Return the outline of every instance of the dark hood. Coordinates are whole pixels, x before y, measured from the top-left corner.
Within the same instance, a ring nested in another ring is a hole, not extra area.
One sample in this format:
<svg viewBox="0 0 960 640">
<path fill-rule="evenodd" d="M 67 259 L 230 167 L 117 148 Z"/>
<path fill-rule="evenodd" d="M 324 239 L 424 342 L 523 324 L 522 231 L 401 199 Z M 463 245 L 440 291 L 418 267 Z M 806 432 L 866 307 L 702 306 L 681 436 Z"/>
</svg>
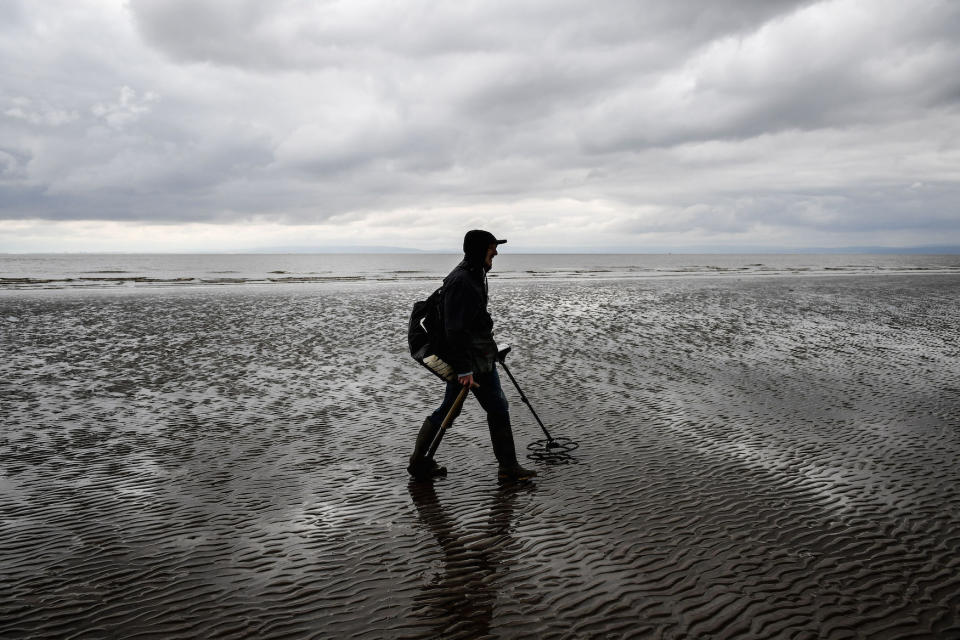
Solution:
<svg viewBox="0 0 960 640">
<path fill-rule="evenodd" d="M 489 245 L 485 240 L 481 239 L 479 242 L 464 245 L 464 261 L 472 267 L 482 267 Z"/>
<path fill-rule="evenodd" d="M 464 237 L 463 248 L 465 257 L 464 261 L 472 267 L 483 267 L 487 251 L 490 245 L 495 244 L 504 244 L 506 240 L 497 239 L 493 234 L 487 231 L 475 229 L 467 232 Z"/>
</svg>

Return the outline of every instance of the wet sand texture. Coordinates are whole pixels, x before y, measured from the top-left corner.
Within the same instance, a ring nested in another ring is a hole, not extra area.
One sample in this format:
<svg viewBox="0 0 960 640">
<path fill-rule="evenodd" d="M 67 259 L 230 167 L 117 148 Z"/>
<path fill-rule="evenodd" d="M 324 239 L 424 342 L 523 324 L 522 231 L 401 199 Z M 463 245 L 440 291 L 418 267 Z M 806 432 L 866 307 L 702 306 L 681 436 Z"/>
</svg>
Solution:
<svg viewBox="0 0 960 640">
<path fill-rule="evenodd" d="M 534 486 L 498 486 L 483 415 L 471 399 L 437 454 L 452 473 L 432 486 L 409 485 L 404 468 L 416 429 L 441 396 L 437 381 L 406 355 L 404 333 L 409 306 L 428 288 L 413 285 L 143 292 L 19 293 L 0 296 L 3 356 L 0 364 L 0 638 L 418 638 L 960 638 L 960 278 L 946 275 L 495 284 L 492 296 L 499 334 L 514 345 L 510 366 L 553 434 L 578 438 L 577 464 L 539 468 L 542 476 Z M 513 389 L 506 384 L 519 445 L 543 436 Z"/>
</svg>

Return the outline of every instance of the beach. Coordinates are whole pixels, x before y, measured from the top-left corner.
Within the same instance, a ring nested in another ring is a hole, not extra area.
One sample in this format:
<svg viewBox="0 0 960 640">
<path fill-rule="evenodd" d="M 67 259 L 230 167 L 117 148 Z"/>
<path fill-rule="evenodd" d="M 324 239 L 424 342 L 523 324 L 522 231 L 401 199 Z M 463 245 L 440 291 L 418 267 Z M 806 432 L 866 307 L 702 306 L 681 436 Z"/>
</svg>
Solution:
<svg viewBox="0 0 960 640">
<path fill-rule="evenodd" d="M 541 476 L 532 484 L 498 485 L 484 414 L 471 399 L 436 453 L 450 475 L 431 484 L 411 483 L 404 468 L 418 428 L 443 395 L 439 382 L 408 356 L 405 333 L 410 307 L 439 283 L 414 281 L 118 290 L 0 291 L 0 638 L 793 638 L 960 638 L 960 276 L 941 274 L 801 275 L 490 281 L 490 304 L 499 343 L 513 346 L 508 364 L 551 433 L 581 443 L 570 464 L 536 466 Z M 518 449 L 544 435 L 504 375 Z"/>
</svg>

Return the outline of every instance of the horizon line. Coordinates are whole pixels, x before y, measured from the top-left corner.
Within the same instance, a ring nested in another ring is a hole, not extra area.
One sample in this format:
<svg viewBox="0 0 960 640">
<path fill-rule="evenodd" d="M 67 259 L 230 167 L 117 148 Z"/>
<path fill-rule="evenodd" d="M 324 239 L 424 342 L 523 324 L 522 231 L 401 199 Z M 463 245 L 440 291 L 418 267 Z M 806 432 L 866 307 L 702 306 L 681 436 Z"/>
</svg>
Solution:
<svg viewBox="0 0 960 640">
<path fill-rule="evenodd" d="M 673 247 L 655 250 L 624 247 L 592 247 L 586 248 L 564 247 L 552 247 L 536 248 L 520 246 L 513 250 L 508 249 L 504 255 L 658 255 L 685 254 L 689 255 L 764 254 L 796 255 L 807 254 L 913 254 L 946 255 L 960 254 L 960 245 L 920 245 L 903 247 L 879 246 L 810 247 Z M 137 251 L 115 250 L 73 251 L 22 251 L 0 250 L 0 255 L 339 255 L 366 255 L 370 254 L 397 255 L 407 254 L 442 255 L 461 255 L 461 251 L 442 249 L 424 249 L 359 245 L 341 245 L 318 247 L 278 247 L 219 250 L 195 250 Z"/>
</svg>

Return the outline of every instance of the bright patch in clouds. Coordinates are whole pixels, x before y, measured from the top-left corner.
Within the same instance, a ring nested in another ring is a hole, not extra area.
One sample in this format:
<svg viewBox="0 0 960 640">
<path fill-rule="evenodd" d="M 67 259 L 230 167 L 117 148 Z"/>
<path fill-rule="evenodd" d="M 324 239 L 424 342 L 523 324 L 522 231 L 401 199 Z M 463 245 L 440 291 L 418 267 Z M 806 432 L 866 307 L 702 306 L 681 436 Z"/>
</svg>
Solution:
<svg viewBox="0 0 960 640">
<path fill-rule="evenodd" d="M 454 250 L 465 228 L 488 227 L 521 248 L 631 249 L 960 244 L 960 4 L 949 0 L 734 0 L 722 3 L 671 3 L 637 0 L 478 3 L 165 0 L 12 2 L 0 5 L 0 251 L 183 251 L 350 245 L 381 245 Z"/>
</svg>

